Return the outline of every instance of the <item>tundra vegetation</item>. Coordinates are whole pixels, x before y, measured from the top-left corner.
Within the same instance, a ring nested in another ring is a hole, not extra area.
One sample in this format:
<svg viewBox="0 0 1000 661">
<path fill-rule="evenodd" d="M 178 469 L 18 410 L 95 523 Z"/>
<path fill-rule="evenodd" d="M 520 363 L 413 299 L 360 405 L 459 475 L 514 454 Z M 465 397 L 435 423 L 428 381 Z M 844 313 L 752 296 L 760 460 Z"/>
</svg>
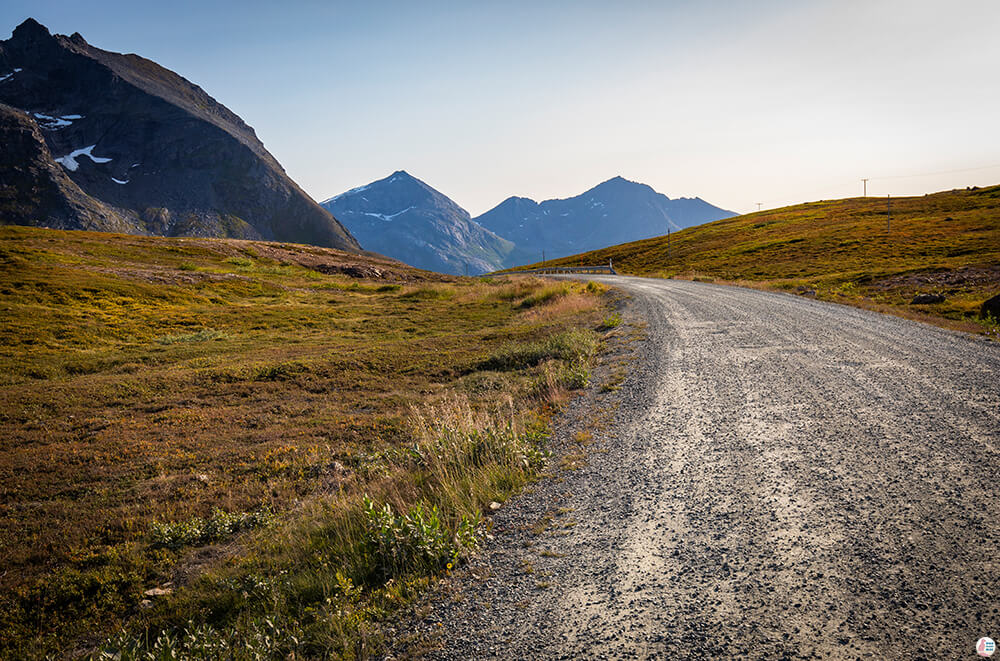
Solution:
<svg viewBox="0 0 1000 661">
<path fill-rule="evenodd" d="M 0 305 L 5 319 L 0 331 L 0 653 L 3 658 L 365 658 L 381 649 L 381 622 L 469 555 L 489 529 L 488 512 L 534 478 L 545 461 L 548 417 L 576 389 L 589 382 L 589 362 L 609 325 L 605 288 L 525 278 L 470 279 L 441 276 L 331 250 L 236 240 L 174 239 L 0 227 Z"/>
<path fill-rule="evenodd" d="M 614 263 L 616 270 L 625 274 L 739 284 L 759 288 L 782 290 L 895 314 L 958 329 L 1000 337 L 996 318 L 980 318 L 981 303 L 1000 292 L 1000 185 L 888 200 L 875 197 L 819 201 L 728 218 L 663 236 L 625 244 L 547 262 L 549 266 Z M 937 295 L 928 303 L 913 302 L 921 294 Z"/>
</svg>

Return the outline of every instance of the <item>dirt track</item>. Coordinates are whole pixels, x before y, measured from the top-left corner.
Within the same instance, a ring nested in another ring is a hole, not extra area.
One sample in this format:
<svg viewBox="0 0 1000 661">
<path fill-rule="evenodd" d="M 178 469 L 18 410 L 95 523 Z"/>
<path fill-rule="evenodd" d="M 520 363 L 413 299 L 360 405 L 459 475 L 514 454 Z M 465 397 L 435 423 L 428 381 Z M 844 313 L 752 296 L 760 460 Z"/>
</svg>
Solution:
<svg viewBox="0 0 1000 661">
<path fill-rule="evenodd" d="M 983 635 L 1000 639 L 1000 344 L 886 316 L 786 295 L 687 282 L 597 277 L 625 288 L 633 297 L 630 313 L 648 322 L 647 337 L 623 387 L 615 423 L 599 435 L 585 467 L 563 473 L 497 512 L 494 539 L 481 559 L 451 583 L 455 600 L 440 597 L 416 626 L 438 648 L 430 656 L 445 659 L 500 658 L 863 658 L 948 659 L 975 658 L 974 642 Z"/>
</svg>

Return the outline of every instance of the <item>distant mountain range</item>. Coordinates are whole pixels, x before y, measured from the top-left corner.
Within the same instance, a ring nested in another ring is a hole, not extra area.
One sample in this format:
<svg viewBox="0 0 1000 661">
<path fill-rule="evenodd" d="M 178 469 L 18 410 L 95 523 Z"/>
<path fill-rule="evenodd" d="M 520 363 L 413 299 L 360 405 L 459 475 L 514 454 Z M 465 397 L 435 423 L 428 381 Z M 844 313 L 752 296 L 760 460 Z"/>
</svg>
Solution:
<svg viewBox="0 0 1000 661">
<path fill-rule="evenodd" d="M 268 239 L 313 244 L 356 251 L 361 247 L 348 231 L 293 182 L 244 121 L 194 84 L 151 61 L 136 56 L 108 52 L 89 45 L 81 35 L 54 35 L 31 18 L 17 27 L 10 39 L 0 42 L 0 223 L 152 234 Z"/>
<path fill-rule="evenodd" d="M 495 270 L 505 263 L 515 248 L 514 244 L 472 221 L 469 214 L 453 201 L 425 183 L 403 171 L 397 171 L 388 177 L 349 191 L 325 201 L 320 204 L 339 219 L 366 249 L 389 256 L 419 268 L 453 274 L 478 274 Z"/>
<path fill-rule="evenodd" d="M 552 259 L 631 241 L 667 234 L 668 224 L 672 231 L 736 215 L 697 198 L 671 199 L 648 186 L 615 177 L 575 197 L 538 202 L 514 196 L 475 219 L 451 199 L 402 170 L 382 179 L 334 197 L 320 204 L 336 216 L 365 247 L 420 268 L 456 274 L 486 272 L 541 260 L 543 252 Z"/>
<path fill-rule="evenodd" d="M 673 231 L 737 215 L 697 198 L 670 199 L 647 185 L 615 177 L 575 197 L 549 200 L 538 203 L 528 198 L 512 197 L 473 220 L 478 224 L 517 244 L 520 263 L 540 261 L 543 249 L 547 258 L 558 258 L 604 247 L 666 234 L 669 228 Z"/>
</svg>

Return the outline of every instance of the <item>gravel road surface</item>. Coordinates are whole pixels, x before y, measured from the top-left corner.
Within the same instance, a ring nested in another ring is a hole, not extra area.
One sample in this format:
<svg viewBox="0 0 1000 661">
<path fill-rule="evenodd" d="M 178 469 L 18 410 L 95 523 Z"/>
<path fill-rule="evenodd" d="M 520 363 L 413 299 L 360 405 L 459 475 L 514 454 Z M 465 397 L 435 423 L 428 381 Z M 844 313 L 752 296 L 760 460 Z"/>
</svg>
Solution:
<svg viewBox="0 0 1000 661">
<path fill-rule="evenodd" d="M 1000 344 L 892 317 L 788 295 L 682 281 L 594 277 L 622 288 L 632 296 L 626 316 L 649 324 L 621 391 L 611 424 L 595 432 L 586 465 L 540 483 L 534 491 L 508 503 L 494 516 L 494 538 L 473 565 L 449 580 L 411 625 L 431 659 L 653 658 L 846 659 L 973 659 L 975 641 L 983 635 L 1000 639 Z"/>
</svg>

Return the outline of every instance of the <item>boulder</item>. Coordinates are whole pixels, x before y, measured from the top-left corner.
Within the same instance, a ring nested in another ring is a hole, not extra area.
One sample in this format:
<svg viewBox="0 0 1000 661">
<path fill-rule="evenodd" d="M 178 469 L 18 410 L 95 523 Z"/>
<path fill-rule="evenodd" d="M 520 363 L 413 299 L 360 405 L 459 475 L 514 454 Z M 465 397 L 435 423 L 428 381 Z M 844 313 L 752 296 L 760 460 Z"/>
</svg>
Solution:
<svg viewBox="0 0 1000 661">
<path fill-rule="evenodd" d="M 996 320 L 1000 321 L 1000 294 L 999 294 L 987 300 L 981 305 L 979 316 L 984 319 L 991 317 Z"/>
<path fill-rule="evenodd" d="M 926 294 L 918 294 L 912 299 L 911 304 L 931 304 L 944 302 L 946 300 L 944 295 L 938 294 L 924 293 Z"/>
</svg>

